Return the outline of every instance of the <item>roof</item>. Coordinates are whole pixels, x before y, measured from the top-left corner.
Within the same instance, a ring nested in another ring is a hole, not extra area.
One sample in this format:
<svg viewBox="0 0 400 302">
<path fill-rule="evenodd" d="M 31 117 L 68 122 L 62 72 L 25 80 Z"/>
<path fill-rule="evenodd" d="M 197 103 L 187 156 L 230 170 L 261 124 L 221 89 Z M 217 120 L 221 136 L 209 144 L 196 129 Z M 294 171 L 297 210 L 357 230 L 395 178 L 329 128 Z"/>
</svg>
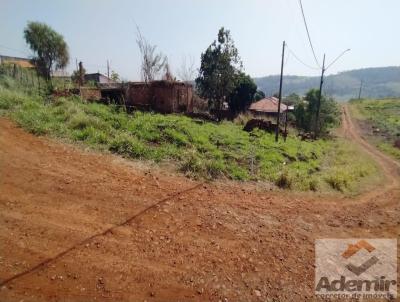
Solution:
<svg viewBox="0 0 400 302">
<path fill-rule="evenodd" d="M 15 64 L 21 67 L 27 68 L 31 68 L 35 67 L 31 62 L 31 60 L 27 58 L 23 58 L 17 57 L 8 56 L 0 55 L 0 63 Z"/>
<path fill-rule="evenodd" d="M 98 72 L 96 73 L 88 73 L 84 75 L 85 80 L 88 81 L 92 80 L 96 82 L 103 83 L 114 83 L 114 81 L 106 76 Z"/>
<path fill-rule="evenodd" d="M 277 98 L 273 97 L 267 97 L 256 102 L 252 103 L 249 109 L 250 110 L 261 112 L 270 113 L 277 113 L 278 111 L 278 107 L 279 101 Z M 280 111 L 283 112 L 287 110 L 287 105 L 281 103 L 281 107 Z"/>
</svg>

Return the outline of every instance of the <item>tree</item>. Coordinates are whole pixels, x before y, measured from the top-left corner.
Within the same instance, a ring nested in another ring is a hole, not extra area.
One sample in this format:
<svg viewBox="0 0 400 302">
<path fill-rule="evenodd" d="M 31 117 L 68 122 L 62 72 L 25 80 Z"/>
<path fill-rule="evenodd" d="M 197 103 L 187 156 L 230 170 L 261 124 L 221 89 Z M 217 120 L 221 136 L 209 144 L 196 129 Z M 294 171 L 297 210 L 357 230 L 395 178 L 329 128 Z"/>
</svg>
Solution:
<svg viewBox="0 0 400 302">
<path fill-rule="evenodd" d="M 112 81 L 118 82 L 120 81 L 120 77 L 118 73 L 113 70 L 111 73 L 111 76 L 110 77 Z"/>
<path fill-rule="evenodd" d="M 154 81 L 157 76 L 167 63 L 167 58 L 161 53 L 156 53 L 157 45 L 151 45 L 147 40 L 141 33 L 139 27 L 137 27 L 137 37 L 136 41 L 140 51 L 142 63 L 141 64 L 141 75 L 143 81 L 148 82 Z"/>
<path fill-rule="evenodd" d="M 240 72 L 237 77 L 235 87 L 232 93 L 230 94 L 228 104 L 229 102 L 229 107 L 232 112 L 236 114 L 245 111 L 251 103 L 257 90 L 257 86 L 252 78 L 244 73 Z"/>
<path fill-rule="evenodd" d="M 169 66 L 168 59 L 166 63 L 164 66 L 164 74 L 162 78 L 163 79 L 161 80 L 168 81 L 172 82 L 176 80 L 174 76 L 171 71 L 170 64 Z"/>
<path fill-rule="evenodd" d="M 299 102 L 295 109 L 296 125 L 300 128 L 306 131 L 312 131 L 315 129 L 317 108 L 318 102 L 319 90 L 315 89 L 310 89 L 312 90 L 308 91 L 304 99 L 307 103 Z M 331 98 L 327 98 L 326 96 L 322 96 L 321 99 L 320 114 L 318 123 L 319 127 L 321 133 L 326 132 L 329 128 L 339 124 L 340 120 L 340 110 L 338 104 Z"/>
<path fill-rule="evenodd" d="M 310 129 L 310 119 L 306 109 L 307 109 L 305 103 L 301 102 L 296 106 L 295 107 L 294 111 L 295 121 L 297 128 L 302 129 L 306 131 L 309 131 Z"/>
<path fill-rule="evenodd" d="M 85 80 L 86 69 L 83 66 L 82 62 L 79 62 L 79 69 L 74 71 L 73 72 L 71 77 L 73 82 L 79 85 L 80 86 L 84 84 Z"/>
<path fill-rule="evenodd" d="M 242 64 L 239 57 L 238 52 L 230 35 L 230 32 L 222 27 L 219 31 L 217 39 L 211 44 L 201 56 L 201 64 L 198 77 L 196 79 L 196 84 L 199 95 L 203 98 L 207 99 L 209 104 L 209 108 L 215 110 L 217 114 L 217 118 L 220 119 L 220 114 L 224 101 L 227 101 L 229 97 L 235 88 L 237 76 L 242 68 Z"/>
<path fill-rule="evenodd" d="M 39 73 L 45 77 L 45 79 L 50 80 L 52 71 L 63 68 L 69 63 L 69 56 L 68 47 L 62 35 L 59 34 L 46 24 L 38 22 L 28 22 L 28 24 L 24 31 L 24 36 L 27 43 L 31 49 L 35 54 L 34 60 L 37 66 Z"/>
<path fill-rule="evenodd" d="M 295 93 L 291 93 L 291 94 L 284 98 L 284 103 L 287 105 L 296 105 L 300 103 L 301 101 L 301 97 L 299 95 Z"/>
<path fill-rule="evenodd" d="M 178 77 L 184 82 L 188 83 L 194 80 L 196 70 L 194 66 L 195 66 L 195 62 L 193 57 L 190 56 L 188 61 L 186 58 L 186 56 L 185 55 L 182 59 L 181 65 L 177 72 Z"/>
<path fill-rule="evenodd" d="M 265 93 L 261 90 L 257 90 L 255 94 L 254 95 L 254 101 L 258 101 L 264 98 L 265 98 Z"/>
</svg>

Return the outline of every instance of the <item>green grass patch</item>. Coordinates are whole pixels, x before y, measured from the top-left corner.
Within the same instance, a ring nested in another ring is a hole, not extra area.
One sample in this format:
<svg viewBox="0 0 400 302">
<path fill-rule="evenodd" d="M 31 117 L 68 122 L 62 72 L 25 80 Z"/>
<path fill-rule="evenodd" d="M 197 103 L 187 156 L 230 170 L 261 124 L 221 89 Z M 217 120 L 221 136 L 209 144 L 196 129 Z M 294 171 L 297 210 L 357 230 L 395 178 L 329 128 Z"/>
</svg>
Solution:
<svg viewBox="0 0 400 302">
<path fill-rule="evenodd" d="M 325 158 L 324 167 L 320 174 L 320 178 L 324 180 L 332 189 L 342 192 L 353 192 L 358 190 L 360 185 L 367 176 L 375 175 L 379 175 L 379 170 L 375 162 L 374 162 L 358 147 L 345 140 L 339 139 L 333 143 L 334 147 L 330 150 L 330 154 Z"/>
<path fill-rule="evenodd" d="M 384 99 L 378 100 L 365 99 L 361 100 L 354 100 L 350 101 L 352 112 L 356 119 L 366 122 L 376 129 L 374 133 L 370 133 L 371 141 L 381 150 L 387 154 L 397 159 L 400 159 L 400 149 L 394 147 L 394 141 L 400 139 L 400 99 Z"/>
<path fill-rule="evenodd" d="M 378 148 L 387 154 L 400 161 L 400 149 L 393 146 L 393 144 L 382 142 L 377 144 Z"/>
<path fill-rule="evenodd" d="M 98 150 L 107 150 L 128 158 L 150 160 L 156 162 L 169 161 L 175 163 L 177 170 L 191 177 L 213 179 L 221 177 L 241 181 L 266 181 L 274 183 L 280 188 L 307 191 L 318 191 L 328 187 L 342 192 L 354 189 L 358 181 L 374 173 L 374 169 L 368 166 L 368 161 L 360 157 L 354 157 L 342 141 L 320 140 L 314 142 L 302 141 L 294 136 L 289 136 L 286 142 L 275 143 L 274 135 L 257 129 L 250 133 L 243 131 L 240 124 L 229 122 L 215 123 L 209 122 L 199 123 L 192 119 L 181 115 L 165 115 L 154 113 L 137 111 L 130 115 L 116 107 L 93 103 L 85 103 L 78 97 L 63 97 L 48 100 L 34 93 L 21 92 L 17 86 L 3 84 L 0 78 L 0 114 L 10 117 L 26 130 L 38 135 L 48 135 L 84 144 Z"/>
</svg>

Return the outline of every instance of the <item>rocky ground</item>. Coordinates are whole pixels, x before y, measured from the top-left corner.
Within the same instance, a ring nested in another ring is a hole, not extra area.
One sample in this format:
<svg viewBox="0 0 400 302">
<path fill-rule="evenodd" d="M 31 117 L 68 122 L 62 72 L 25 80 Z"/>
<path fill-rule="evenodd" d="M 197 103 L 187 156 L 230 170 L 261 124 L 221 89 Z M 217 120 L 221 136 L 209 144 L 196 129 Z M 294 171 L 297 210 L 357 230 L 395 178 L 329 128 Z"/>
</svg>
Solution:
<svg viewBox="0 0 400 302">
<path fill-rule="evenodd" d="M 380 152 L 363 140 L 345 109 L 342 134 L 361 145 L 382 168 L 386 180 L 385 185 L 353 198 L 333 195 L 260 190 L 257 186 L 234 183 L 206 183 L 194 181 L 159 169 L 153 169 L 109 155 L 86 151 L 48 139 L 27 134 L 6 119 L 0 119 L 0 301 L 308 301 L 313 300 L 314 272 L 314 239 L 319 238 L 397 238 L 400 231 L 400 165 Z"/>
</svg>

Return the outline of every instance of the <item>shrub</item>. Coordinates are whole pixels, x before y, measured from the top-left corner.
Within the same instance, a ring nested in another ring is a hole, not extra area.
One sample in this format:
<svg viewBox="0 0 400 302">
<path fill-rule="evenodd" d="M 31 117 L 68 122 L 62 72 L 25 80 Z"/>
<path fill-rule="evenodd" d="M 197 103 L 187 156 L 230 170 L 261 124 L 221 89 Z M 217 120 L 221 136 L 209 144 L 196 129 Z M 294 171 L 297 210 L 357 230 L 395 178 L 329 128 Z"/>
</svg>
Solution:
<svg viewBox="0 0 400 302">
<path fill-rule="evenodd" d="M 277 179 L 275 180 L 275 184 L 280 188 L 286 189 L 290 189 L 292 187 L 293 181 L 292 177 L 290 176 L 288 171 L 285 168 L 283 171 L 279 173 Z"/>
<path fill-rule="evenodd" d="M 113 139 L 110 143 L 109 150 L 116 153 L 134 158 L 147 158 L 150 156 L 148 148 L 139 140 L 126 134 L 122 134 Z"/>
<path fill-rule="evenodd" d="M 337 170 L 334 171 L 334 172 L 329 175 L 325 178 L 327 183 L 334 189 L 338 191 L 343 192 L 347 189 L 348 189 L 352 179 L 351 175 L 343 171 Z"/>
</svg>

